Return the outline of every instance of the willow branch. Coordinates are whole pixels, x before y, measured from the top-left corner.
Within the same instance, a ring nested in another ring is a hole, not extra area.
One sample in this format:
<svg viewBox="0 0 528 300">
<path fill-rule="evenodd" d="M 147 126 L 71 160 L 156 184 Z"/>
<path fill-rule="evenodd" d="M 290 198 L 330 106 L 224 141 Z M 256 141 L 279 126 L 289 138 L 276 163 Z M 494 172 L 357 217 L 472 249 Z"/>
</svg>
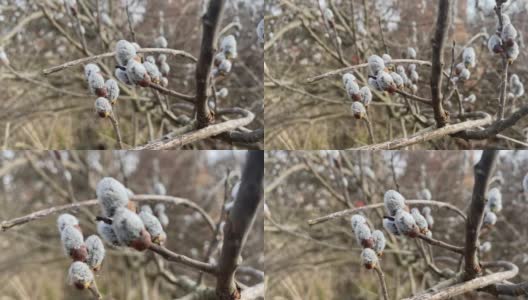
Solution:
<svg viewBox="0 0 528 300">
<path fill-rule="evenodd" d="M 234 113 L 238 113 L 244 115 L 240 118 L 231 120 L 213 125 L 191 132 L 181 135 L 175 136 L 172 134 L 167 135 L 159 139 L 142 146 L 136 148 L 133 150 L 162 150 L 180 147 L 184 145 L 208 138 L 214 136 L 221 134 L 221 133 L 233 130 L 237 128 L 245 126 L 252 122 L 255 116 L 252 112 L 239 108 L 228 109 Z"/>
<path fill-rule="evenodd" d="M 214 117 L 210 110 L 207 102 L 211 71 L 213 63 L 213 59 L 215 52 L 218 31 L 219 25 L 222 19 L 225 0 L 211 0 L 209 3 L 206 14 L 202 17 L 203 29 L 200 53 L 196 68 L 196 101 L 195 105 L 196 111 L 196 116 L 198 123 L 198 128 L 203 128 L 208 126 L 213 121 Z"/>
<path fill-rule="evenodd" d="M 109 57 L 115 56 L 115 52 L 109 52 L 101 54 L 75 60 L 53 67 L 44 70 L 41 72 L 45 75 L 47 75 L 81 64 L 83 64 L 98 60 Z M 139 53 L 161 53 L 176 56 L 181 56 L 189 59 L 195 62 L 198 60 L 193 56 L 185 51 L 162 48 L 142 48 L 136 51 Z"/>
<path fill-rule="evenodd" d="M 324 216 L 313 219 L 308 220 L 308 225 L 314 225 L 322 223 L 327 221 L 345 217 L 363 211 L 382 208 L 384 207 L 384 203 L 375 203 L 377 204 L 372 204 L 361 207 L 343 210 Z M 405 203 L 409 205 L 427 205 L 434 206 L 442 208 L 446 208 L 455 212 L 464 220 L 467 219 L 466 215 L 459 209 L 455 206 L 449 203 L 431 200 L 406 200 Z"/>
<path fill-rule="evenodd" d="M 451 22 L 451 13 L 450 15 L 451 0 L 440 0 L 439 2 L 436 27 L 435 33 L 432 42 L 432 48 L 433 52 L 432 61 L 431 80 L 432 106 L 433 106 L 436 123 L 438 128 L 444 127 L 447 123 L 447 115 L 442 106 L 442 97 L 441 93 L 442 87 L 442 80 L 443 78 L 442 73 L 444 65 L 444 61 L 443 52 L 446 40 L 447 33 Z"/>
<path fill-rule="evenodd" d="M 479 244 L 478 239 L 482 225 L 486 200 L 486 193 L 492 170 L 494 166 L 497 155 L 497 151 L 493 150 L 485 150 L 479 162 L 474 166 L 474 176 L 475 180 L 471 203 L 469 208 L 468 219 L 466 223 L 465 261 L 465 279 L 474 279 L 481 271 L 481 269 L 477 255 L 477 251 Z"/>
<path fill-rule="evenodd" d="M 1 221 L 0 226 L 1 230 L 5 231 L 14 227 L 28 223 L 52 215 L 69 211 L 76 211 L 83 207 L 99 205 L 97 199 L 93 199 L 80 202 L 64 205 L 52 207 L 38 211 L 32 213 L 24 216 L 9 220 Z M 134 195 L 129 199 L 133 201 L 144 202 L 152 202 L 156 201 L 161 202 L 166 202 L 175 205 L 182 205 L 190 208 L 198 212 L 204 219 L 210 228 L 214 231 L 215 224 L 209 215 L 199 206 L 195 203 L 187 199 L 169 196 L 157 195 Z"/>
<path fill-rule="evenodd" d="M 235 202 L 227 217 L 224 232 L 224 238 L 222 250 L 219 258 L 216 291 L 217 295 L 219 299 L 234 300 L 240 297 L 238 289 L 236 285 L 234 276 L 240 262 L 239 258 L 255 219 L 257 210 L 263 199 L 264 156 L 264 151 L 248 151 L 246 162 L 242 175 L 240 186 Z"/>
</svg>

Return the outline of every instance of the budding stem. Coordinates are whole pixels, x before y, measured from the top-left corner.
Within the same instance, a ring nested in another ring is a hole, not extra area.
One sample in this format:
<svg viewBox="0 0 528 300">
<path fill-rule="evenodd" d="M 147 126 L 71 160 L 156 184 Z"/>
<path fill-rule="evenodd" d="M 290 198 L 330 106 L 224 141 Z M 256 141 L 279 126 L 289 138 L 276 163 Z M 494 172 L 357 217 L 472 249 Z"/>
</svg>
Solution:
<svg viewBox="0 0 528 300">
<path fill-rule="evenodd" d="M 117 140 L 119 147 L 119 149 L 123 149 L 123 146 L 121 133 L 120 131 L 118 122 L 113 113 L 109 115 L 109 118 L 110 120 L 116 135 Z"/>
<path fill-rule="evenodd" d="M 386 284 L 383 271 L 382 270 L 380 265 L 378 263 L 374 269 L 376 272 L 380 281 L 381 286 L 384 299 L 385 300 L 389 300 L 389 298 Z"/>
</svg>

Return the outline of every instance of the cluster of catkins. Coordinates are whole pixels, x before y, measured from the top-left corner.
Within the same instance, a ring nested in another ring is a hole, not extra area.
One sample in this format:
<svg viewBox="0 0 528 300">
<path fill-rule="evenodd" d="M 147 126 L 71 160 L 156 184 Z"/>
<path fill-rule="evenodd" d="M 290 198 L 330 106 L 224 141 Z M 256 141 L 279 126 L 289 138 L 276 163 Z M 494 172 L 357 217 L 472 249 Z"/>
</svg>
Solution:
<svg viewBox="0 0 528 300">
<path fill-rule="evenodd" d="M 104 241 L 113 246 L 124 246 L 131 247 L 139 251 L 143 251 L 150 247 L 151 243 L 155 243 L 161 245 L 166 241 L 166 234 L 160 221 L 152 212 L 149 206 L 142 207 L 141 211 L 137 215 L 135 204 L 129 200 L 131 193 L 118 181 L 110 177 L 105 177 L 98 182 L 96 189 L 97 198 L 105 218 L 111 220 L 111 225 L 104 221 L 99 221 L 97 225 L 97 231 L 102 237 Z"/>
<path fill-rule="evenodd" d="M 426 235 L 428 237 L 432 237 L 432 233 L 431 231 L 434 221 L 431 215 L 431 210 L 428 206 L 423 208 L 422 213 L 416 208 L 412 208 L 409 214 L 409 208 L 405 203 L 405 199 L 398 191 L 390 190 L 384 194 L 384 206 L 389 216 L 384 216 L 383 223 L 384 228 L 390 233 L 394 235 L 403 235 L 414 238 L 420 234 Z"/>
<path fill-rule="evenodd" d="M 351 108 L 355 118 L 360 119 L 366 117 L 366 109 L 372 101 L 372 94 L 370 88 L 367 86 L 360 88 L 356 79 L 355 76 L 349 73 L 345 73 L 342 78 L 344 86 L 348 95 L 349 99 L 353 101 Z"/>
<path fill-rule="evenodd" d="M 94 283 L 94 273 L 100 270 L 105 254 L 105 250 L 102 240 L 96 235 L 91 235 L 85 240 L 77 218 L 70 214 L 61 214 L 57 220 L 57 224 L 61 237 L 62 245 L 66 254 L 74 260 L 69 269 L 68 276 L 70 283 L 79 289 L 86 289 L 91 288 Z"/>
<path fill-rule="evenodd" d="M 363 215 L 356 214 L 351 217 L 351 224 L 358 243 L 363 249 L 361 254 L 362 264 L 368 269 L 372 269 L 376 267 L 378 263 L 378 257 L 382 257 L 386 244 L 386 240 L 384 235 L 381 230 L 376 230 L 372 232 L 367 222 L 367 220 Z"/>
<path fill-rule="evenodd" d="M 140 48 L 139 44 L 129 42 L 125 40 L 121 40 L 117 42 L 115 49 L 115 57 L 118 65 L 116 66 L 115 75 L 120 81 L 128 85 L 138 85 L 144 87 L 149 86 L 151 82 L 165 86 L 169 85 L 167 77 L 170 71 L 170 67 L 167 61 L 167 56 L 164 54 L 159 54 L 157 61 L 159 68 L 154 57 L 155 56 L 147 56 L 144 60 L 142 56 L 137 54 L 137 52 Z M 162 35 L 154 40 L 156 48 L 166 48 L 168 44 L 167 40 Z"/>
<path fill-rule="evenodd" d="M 398 89 L 409 88 L 414 93 L 416 93 L 418 89 L 417 84 L 420 76 L 416 70 L 416 64 L 409 64 L 407 70 L 403 65 L 394 66 L 391 55 L 383 54 L 383 56 L 373 55 L 368 58 L 369 74 L 368 84 L 379 91 L 385 91 L 391 94 L 395 93 Z M 406 57 L 410 59 L 416 59 L 416 51 L 413 47 L 407 49 Z"/>
<path fill-rule="evenodd" d="M 95 106 L 96 112 L 101 118 L 109 117 L 112 113 L 112 106 L 116 103 L 119 96 L 120 90 L 117 82 L 113 79 L 109 79 L 105 81 L 103 76 L 101 70 L 98 65 L 91 63 L 84 66 L 84 72 L 89 88 L 90 92 L 94 95 L 98 97 L 95 102 Z"/>
<path fill-rule="evenodd" d="M 483 222 L 483 227 L 490 228 L 495 225 L 496 221 L 497 221 L 497 217 L 496 213 L 500 212 L 502 209 L 502 194 L 498 188 L 493 188 L 488 191 L 487 200 Z"/>
<path fill-rule="evenodd" d="M 463 50 L 462 59 L 464 60 L 455 66 L 454 73 L 453 82 L 461 81 L 465 81 L 469 79 L 471 74 L 469 68 L 474 68 L 476 65 L 476 55 L 475 51 L 473 47 L 468 47 Z"/>
<path fill-rule="evenodd" d="M 500 54 L 504 55 L 507 59 L 509 64 L 512 64 L 517 58 L 520 52 L 518 43 L 516 41 L 518 34 L 516 29 L 512 24 L 508 15 L 502 13 L 502 29 L 498 21 L 497 28 L 497 32 L 490 37 L 488 41 L 488 47 L 489 51 L 496 54 Z"/>
<path fill-rule="evenodd" d="M 220 46 L 220 51 L 215 55 L 214 60 L 214 67 L 212 71 L 213 78 L 219 78 L 227 76 L 231 72 L 233 61 L 238 57 L 237 48 L 237 41 L 233 35 L 229 35 L 221 39 Z"/>
</svg>

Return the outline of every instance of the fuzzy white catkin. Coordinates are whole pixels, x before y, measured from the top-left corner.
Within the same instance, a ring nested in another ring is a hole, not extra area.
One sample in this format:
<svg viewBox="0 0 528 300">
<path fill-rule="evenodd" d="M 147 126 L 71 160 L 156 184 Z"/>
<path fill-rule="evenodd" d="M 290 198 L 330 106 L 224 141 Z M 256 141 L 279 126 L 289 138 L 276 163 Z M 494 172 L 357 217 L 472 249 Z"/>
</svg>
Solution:
<svg viewBox="0 0 528 300">
<path fill-rule="evenodd" d="M 364 247 L 371 247 L 373 242 L 372 238 L 371 231 L 367 224 L 363 223 L 359 223 L 354 229 L 354 233 L 356 237 L 358 244 Z"/>
<path fill-rule="evenodd" d="M 411 47 L 407 48 L 407 58 L 410 59 L 416 59 L 417 53 L 415 49 Z"/>
<path fill-rule="evenodd" d="M 124 245 L 130 245 L 134 241 L 140 239 L 143 230 L 145 230 L 145 227 L 140 217 L 136 214 L 132 212 L 128 209 L 123 207 L 116 208 L 115 214 L 113 220 L 112 227 L 120 243 Z"/>
<path fill-rule="evenodd" d="M 98 72 L 91 72 L 88 78 L 88 83 L 90 92 L 94 95 L 100 96 L 102 97 L 106 96 L 107 93 L 105 87 L 105 81 L 103 76 Z"/>
<path fill-rule="evenodd" d="M 217 93 L 217 97 L 222 98 L 220 99 L 224 99 L 228 96 L 229 92 L 227 88 L 224 88 L 220 89 Z"/>
<path fill-rule="evenodd" d="M 469 67 L 474 68 L 476 65 L 476 55 L 475 51 L 473 47 L 468 47 L 463 50 L 463 61 L 466 67 L 469 68 Z"/>
<path fill-rule="evenodd" d="M 421 233 L 426 233 L 428 230 L 428 223 L 424 216 L 423 216 L 417 208 L 413 208 L 412 210 L 411 208 L 411 214 L 413 218 Z"/>
<path fill-rule="evenodd" d="M 85 289 L 90 287 L 94 280 L 94 276 L 88 265 L 82 262 L 72 262 L 68 272 L 68 277 L 69 283 L 75 286 L 80 289 Z"/>
<path fill-rule="evenodd" d="M 426 206 L 422 209 L 422 213 L 424 216 L 427 215 L 431 214 L 431 208 L 427 206 Z"/>
<path fill-rule="evenodd" d="M 359 224 L 367 224 L 367 222 L 365 218 L 362 215 L 356 214 L 351 217 L 351 225 L 354 230 Z"/>
<path fill-rule="evenodd" d="M 334 23 L 334 15 L 331 9 L 327 8 L 324 11 L 324 18 L 326 22 L 330 25 L 330 24 Z"/>
<path fill-rule="evenodd" d="M 415 221 L 411 214 L 410 214 L 403 209 L 399 209 L 396 213 L 395 217 L 396 226 L 398 229 L 398 231 L 404 234 L 412 237 L 416 235 L 417 231 L 417 226 Z"/>
<path fill-rule="evenodd" d="M 360 100 L 361 96 L 360 94 L 360 90 L 359 86 L 356 81 L 348 81 L 347 85 L 345 86 L 347 94 L 350 100 L 356 101 Z"/>
<path fill-rule="evenodd" d="M 385 65 L 387 66 L 391 64 L 392 60 L 392 57 L 388 54 L 383 54 L 382 57 L 383 60 Z"/>
<path fill-rule="evenodd" d="M 233 59 L 237 58 L 237 43 L 235 37 L 232 35 L 228 35 L 222 39 L 220 48 L 221 50 L 225 55 L 227 59 Z"/>
<path fill-rule="evenodd" d="M 166 241 L 166 235 L 160 222 L 154 215 L 150 213 L 145 211 L 140 211 L 139 216 L 144 224 L 146 229 L 150 234 L 153 242 L 161 245 L 162 244 Z"/>
<path fill-rule="evenodd" d="M 428 214 L 424 215 L 424 216 L 428 224 L 428 228 L 431 229 L 432 229 L 432 228 L 434 224 L 434 219 L 431 214 Z"/>
<path fill-rule="evenodd" d="M 502 209 L 502 195 L 499 189 L 497 188 L 492 188 L 492 189 L 488 191 L 488 199 L 487 206 L 491 212 L 500 212 Z"/>
<path fill-rule="evenodd" d="M 469 70 L 466 68 L 464 69 L 463 69 L 459 76 L 460 79 L 465 81 L 469 79 L 471 74 Z"/>
<path fill-rule="evenodd" d="M 150 81 L 150 78 L 144 66 L 140 63 L 132 59 L 130 61 L 129 59 L 127 66 L 126 65 L 128 79 L 129 78 L 130 79 L 132 83 L 141 85 L 143 86 Z"/>
<path fill-rule="evenodd" d="M 432 199 L 432 195 L 429 189 L 425 188 L 421 190 L 420 194 L 422 194 L 419 196 L 425 200 L 430 200 Z"/>
<path fill-rule="evenodd" d="M 235 201 L 237 197 L 238 193 L 240 189 L 241 181 L 237 181 L 233 186 L 231 190 L 231 197 L 232 201 Z"/>
<path fill-rule="evenodd" d="M 498 35 L 494 34 L 489 38 L 488 43 L 488 48 L 491 53 L 499 53 L 503 52 L 502 41 L 500 37 Z"/>
<path fill-rule="evenodd" d="M 364 248 L 361 254 L 362 265 L 363 264 L 367 269 L 371 269 L 375 268 L 378 262 L 378 257 L 374 251 L 375 250 L 373 250 L 369 248 Z"/>
<path fill-rule="evenodd" d="M 369 77 L 368 80 L 368 85 L 378 91 L 383 91 L 379 85 L 378 84 L 376 79 L 371 77 Z"/>
<path fill-rule="evenodd" d="M 394 235 L 400 235 L 400 233 L 397 227 L 396 226 L 395 221 L 388 218 L 384 218 L 383 221 L 383 227 L 390 233 Z"/>
<path fill-rule="evenodd" d="M 395 84 L 399 89 L 403 88 L 404 84 L 404 80 L 403 79 L 399 74 L 395 72 L 391 72 L 390 74 Z"/>
<path fill-rule="evenodd" d="M 372 232 L 372 237 L 374 241 L 374 244 L 373 249 L 379 257 L 380 256 L 382 255 L 386 245 L 386 240 L 384 235 L 382 231 L 378 230 L 376 230 Z"/>
<path fill-rule="evenodd" d="M 95 73 L 99 73 L 101 71 L 99 67 L 99 66 L 95 65 L 97 64 L 89 63 L 91 64 L 87 64 L 84 68 L 84 72 L 86 80 L 88 81 L 88 78 L 89 80 L 91 74 Z"/>
<path fill-rule="evenodd" d="M 475 94 L 474 94 L 472 94 L 462 100 L 465 102 L 472 103 L 474 103 L 477 99 Z"/>
<path fill-rule="evenodd" d="M 222 63 L 218 66 L 218 70 L 221 75 L 226 75 L 231 72 L 232 66 L 232 65 L 231 61 L 226 59 L 227 60 L 222 61 Z"/>
<path fill-rule="evenodd" d="M 405 206 L 405 198 L 398 192 L 394 190 L 388 190 L 384 195 L 384 205 L 387 211 L 390 216 L 394 216 L 398 210 L 403 209 Z"/>
<path fill-rule="evenodd" d="M 412 70 L 410 73 L 410 80 L 414 83 L 418 83 L 420 77 L 419 76 L 418 72 L 416 70 Z"/>
<path fill-rule="evenodd" d="M 76 228 L 72 226 L 66 226 L 61 232 L 61 239 L 62 245 L 66 255 L 70 256 L 73 250 L 79 249 L 84 246 L 84 241 L 83 234 Z"/>
<path fill-rule="evenodd" d="M 356 79 L 354 75 L 350 73 L 345 73 L 342 77 L 343 86 L 347 87 L 351 82 L 355 82 L 356 80 Z"/>
<path fill-rule="evenodd" d="M 120 90 L 117 81 L 113 80 L 115 79 L 110 79 L 105 82 L 105 86 L 107 90 L 108 94 L 107 97 L 109 101 L 110 99 L 111 104 L 115 104 L 119 96 L 120 92 Z"/>
<path fill-rule="evenodd" d="M 161 62 L 160 67 L 160 72 L 161 72 L 163 76 L 167 77 L 169 75 L 170 71 L 170 65 L 166 62 Z"/>
<path fill-rule="evenodd" d="M 507 44 L 511 45 L 517 36 L 517 31 L 514 26 L 510 23 L 503 26 L 503 29 L 501 33 L 501 37 L 504 43 Z"/>
<path fill-rule="evenodd" d="M 511 64 L 517 59 L 520 53 L 519 47 L 517 43 L 515 41 L 512 46 L 508 48 L 506 54 L 507 54 L 508 62 Z"/>
<path fill-rule="evenodd" d="M 95 100 L 95 110 L 98 115 L 102 118 L 106 118 L 112 114 L 112 108 L 111 104 L 107 99 L 103 97 L 100 97 Z"/>
<path fill-rule="evenodd" d="M 164 53 L 158 55 L 158 61 L 160 64 L 167 61 L 167 57 L 166 54 L 162 54 Z"/>
<path fill-rule="evenodd" d="M 368 63 L 371 74 L 375 76 L 381 71 L 385 69 L 385 64 L 382 58 L 377 55 L 373 55 L 368 58 Z"/>
<path fill-rule="evenodd" d="M 96 187 L 96 192 L 97 198 L 105 216 L 109 217 L 113 216 L 117 208 L 121 207 L 125 207 L 128 205 L 129 199 L 127 191 L 125 187 L 118 181 L 113 178 L 109 177 L 105 177 L 99 181 Z"/>
<path fill-rule="evenodd" d="M 154 214 L 152 208 L 151 209 L 150 205 L 143 205 L 142 207 L 141 205 L 140 212 L 146 212 L 152 214 Z"/>
<path fill-rule="evenodd" d="M 510 82 L 510 89 L 514 97 L 521 97 L 523 96 L 525 92 L 523 83 L 520 80 L 518 75 L 517 74 L 513 74 L 511 77 Z"/>
<path fill-rule="evenodd" d="M 484 242 L 484 243 L 480 245 L 479 249 L 481 253 L 486 253 L 490 251 L 492 247 L 492 244 L 488 241 Z"/>
<path fill-rule="evenodd" d="M 146 62 L 150 62 L 151 63 L 156 64 L 156 60 L 155 60 L 154 56 L 147 56 L 145 59 Z"/>
<path fill-rule="evenodd" d="M 496 221 L 497 221 L 497 217 L 495 213 L 488 211 L 484 214 L 483 226 L 487 226 L 489 227 L 495 225 Z"/>
<path fill-rule="evenodd" d="M 164 36 L 160 36 L 156 38 L 154 42 L 156 48 L 166 48 L 168 47 L 168 43 L 165 37 Z"/>
<path fill-rule="evenodd" d="M 265 41 L 265 22 L 263 18 L 258 24 L 257 27 L 257 34 L 259 43 L 264 43 Z"/>
<path fill-rule="evenodd" d="M 70 214 L 65 213 L 60 215 L 57 220 L 57 224 L 59 232 L 63 232 L 61 231 L 67 226 L 77 226 L 80 224 L 79 223 L 78 219 L 74 216 Z"/>
<path fill-rule="evenodd" d="M 103 222 L 98 222 L 97 225 L 97 231 L 98 233 L 103 239 L 107 244 L 115 246 L 120 246 L 120 243 L 112 227 L 112 225 L 107 224 Z"/>
<path fill-rule="evenodd" d="M 155 205 L 154 210 L 156 215 L 161 213 L 165 213 L 166 209 L 164 204 L 163 203 L 159 203 Z"/>
<path fill-rule="evenodd" d="M 145 61 L 143 64 L 148 74 L 151 78 L 153 82 L 159 82 L 161 79 L 162 74 L 161 73 L 158 68 L 156 64 L 149 61 Z"/>
<path fill-rule="evenodd" d="M 102 240 L 96 235 L 91 235 L 86 239 L 85 244 L 87 248 L 88 254 L 86 261 L 86 263 L 92 270 L 97 271 L 100 269 L 103 260 L 105 256 L 105 249 Z"/>
<path fill-rule="evenodd" d="M 133 85 L 133 83 L 129 78 L 126 71 L 119 68 L 116 68 L 114 74 L 117 79 L 123 83 L 129 85 Z"/>
<path fill-rule="evenodd" d="M 8 57 L 6 53 L 3 48 L 0 48 L 0 60 L 5 66 L 9 66 L 10 64 L 9 58 Z"/>
<path fill-rule="evenodd" d="M 167 193 L 166 188 L 164 184 L 158 181 L 158 182 L 155 183 L 153 188 L 156 195 L 166 195 Z"/>
<path fill-rule="evenodd" d="M 382 71 L 378 73 L 377 79 L 377 83 L 380 88 L 384 91 L 387 91 L 392 92 L 397 88 L 392 76 L 389 73 Z"/>
<path fill-rule="evenodd" d="M 169 223 L 169 219 L 167 215 L 164 213 L 160 213 L 158 214 L 157 215 L 157 216 L 160 222 L 165 229 L 167 227 Z"/>
<path fill-rule="evenodd" d="M 115 49 L 116 53 L 115 56 L 117 61 L 120 66 L 125 66 L 128 64 L 129 60 L 133 59 L 136 55 L 136 49 L 133 44 L 125 40 L 121 40 L 117 42 Z"/>
<path fill-rule="evenodd" d="M 372 100 L 372 93 L 369 87 L 367 86 L 365 86 L 360 89 L 361 101 L 365 107 L 367 107 L 371 104 Z"/>
<path fill-rule="evenodd" d="M 366 114 L 366 110 L 364 105 L 360 102 L 353 102 L 351 106 L 351 108 L 353 115 L 356 119 L 361 119 L 365 118 Z"/>
</svg>

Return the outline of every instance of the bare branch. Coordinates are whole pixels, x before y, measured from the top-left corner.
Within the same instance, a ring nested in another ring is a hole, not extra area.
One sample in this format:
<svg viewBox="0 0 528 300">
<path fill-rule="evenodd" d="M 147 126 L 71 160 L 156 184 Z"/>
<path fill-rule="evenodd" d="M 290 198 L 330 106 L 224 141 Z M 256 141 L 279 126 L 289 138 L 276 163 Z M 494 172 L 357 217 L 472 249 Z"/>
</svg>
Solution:
<svg viewBox="0 0 528 300">
<path fill-rule="evenodd" d="M 215 53 L 219 25 L 222 19 L 225 0 L 210 0 L 207 12 L 203 17 L 203 30 L 200 54 L 196 68 L 196 116 L 198 123 L 198 128 L 203 128 L 208 126 L 213 121 L 214 117 L 209 108 L 207 101 L 207 96 L 209 88 L 211 70 Z"/>
<path fill-rule="evenodd" d="M 497 150 L 485 150 L 479 162 L 475 165 L 474 172 L 475 183 L 474 184 L 472 199 L 469 209 L 468 219 L 466 225 L 465 261 L 465 276 L 466 280 L 475 278 L 481 271 L 481 269 L 477 255 L 477 251 L 479 244 L 478 238 L 480 233 L 483 219 L 486 200 L 486 193 L 489 180 L 491 177 L 491 172 L 494 166 L 497 155 Z"/>
<path fill-rule="evenodd" d="M 451 0 L 440 0 L 438 9 L 436 29 L 432 43 L 433 56 L 432 57 L 431 84 L 432 101 L 436 123 L 438 128 L 444 127 L 447 123 L 447 115 L 442 106 L 442 96 L 441 94 L 443 77 L 442 75 L 444 64 L 443 52 L 447 34 L 451 21 L 451 16 L 450 12 L 451 8 Z"/>
<path fill-rule="evenodd" d="M 148 249 L 160 255 L 169 261 L 176 262 L 188 266 L 206 273 L 213 274 L 213 276 L 216 272 L 215 266 L 209 263 L 205 263 L 188 257 L 187 256 L 175 253 L 162 246 L 157 245 L 153 243 Z"/>
<path fill-rule="evenodd" d="M 45 75 L 47 75 L 81 64 L 83 64 L 109 57 L 115 56 L 115 52 L 110 52 L 88 57 L 83 58 L 68 62 L 51 68 L 45 69 L 41 72 Z M 198 60 L 193 56 L 185 51 L 162 48 L 142 48 L 136 51 L 139 53 L 161 53 L 176 56 L 181 56 L 189 59 L 195 62 Z"/>
<path fill-rule="evenodd" d="M 480 288 L 515 277 L 518 273 L 518 267 L 510 262 L 499 261 L 488 265 L 493 266 L 507 268 L 508 270 L 477 278 L 465 282 L 459 283 L 441 290 L 422 294 L 409 298 L 403 300 L 429 300 L 452 299 L 456 296 L 479 289 Z"/>
<path fill-rule="evenodd" d="M 68 211 L 74 211 L 84 207 L 99 205 L 97 199 L 93 199 L 80 202 L 48 208 L 20 217 L 13 219 L 0 222 L 0 227 L 3 232 L 11 228 L 52 215 Z M 199 206 L 195 203 L 187 199 L 169 196 L 155 195 L 135 195 L 130 198 L 133 201 L 145 202 L 154 201 L 166 202 L 175 205 L 182 205 L 197 211 L 204 219 L 210 228 L 214 231 L 215 226 L 214 222 L 206 212 Z"/>
<path fill-rule="evenodd" d="M 243 115 L 243 118 L 235 119 L 209 126 L 180 136 L 175 136 L 170 134 L 148 144 L 136 148 L 133 150 L 162 150 L 180 147 L 184 145 L 217 135 L 227 131 L 233 130 L 237 128 L 245 126 L 252 122 L 255 116 L 252 112 L 239 108 L 228 109 L 234 113 L 238 113 Z M 227 109 L 223 110 L 227 112 Z"/>
<path fill-rule="evenodd" d="M 307 221 L 309 225 L 314 225 L 322 223 L 331 220 L 345 217 L 361 211 L 372 209 L 383 208 L 385 203 L 375 203 L 377 204 L 372 204 L 361 207 L 343 210 L 321 217 L 313 219 Z M 431 200 L 406 200 L 405 203 L 409 205 L 427 205 L 436 206 L 442 208 L 446 208 L 452 210 L 458 214 L 462 219 L 466 220 L 466 216 L 461 210 L 454 206 L 448 203 Z"/>
<path fill-rule="evenodd" d="M 234 279 L 235 272 L 239 264 L 240 255 L 246 241 L 249 232 L 253 224 L 257 210 L 262 201 L 263 195 L 264 155 L 264 151 L 248 151 L 246 163 L 242 175 L 240 187 L 234 204 L 228 215 L 224 231 L 224 240 L 222 250 L 219 258 L 217 280 L 216 293 L 220 300 L 228 300 L 239 299 L 240 295 Z"/>
</svg>

